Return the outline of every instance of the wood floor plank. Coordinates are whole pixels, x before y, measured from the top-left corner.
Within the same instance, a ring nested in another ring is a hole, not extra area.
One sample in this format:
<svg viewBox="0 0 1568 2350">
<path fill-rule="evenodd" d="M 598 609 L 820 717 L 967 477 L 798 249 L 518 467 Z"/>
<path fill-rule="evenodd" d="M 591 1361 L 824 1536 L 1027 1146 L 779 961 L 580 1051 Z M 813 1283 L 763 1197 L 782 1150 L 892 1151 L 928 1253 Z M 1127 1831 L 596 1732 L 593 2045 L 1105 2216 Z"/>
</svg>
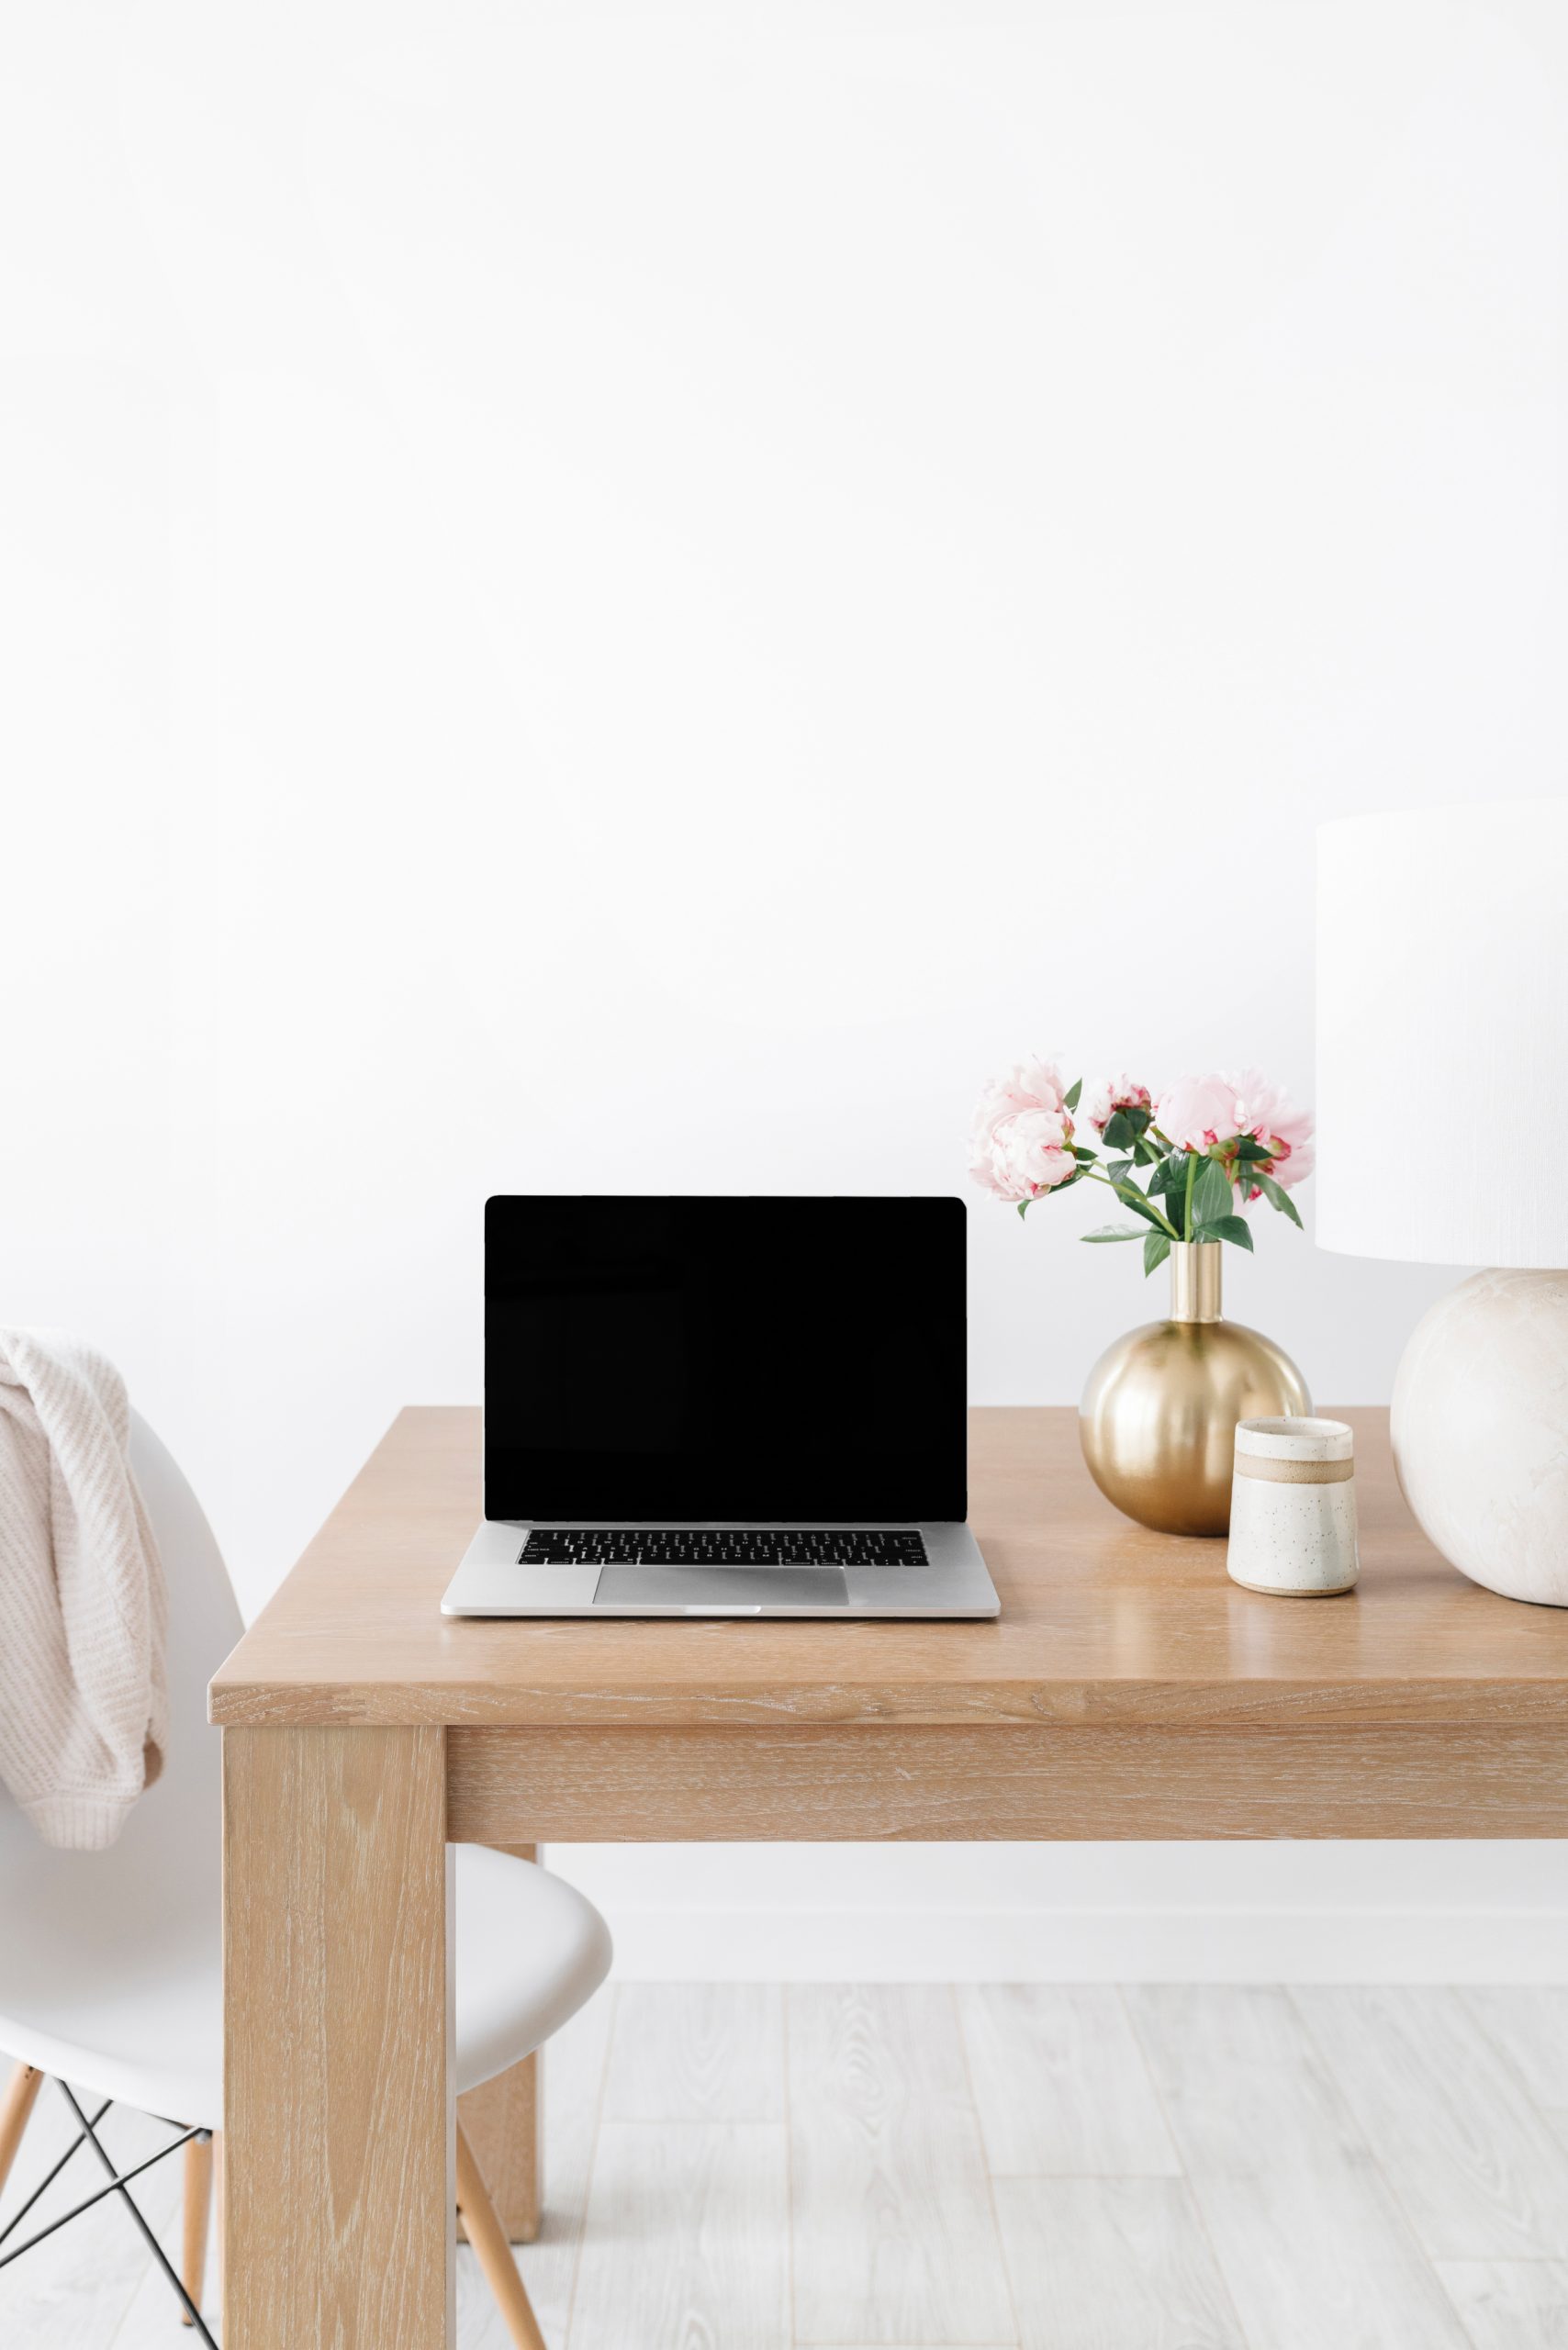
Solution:
<svg viewBox="0 0 1568 2350">
<path fill-rule="evenodd" d="M 1465 2350 L 1463 2332 L 1327 2065 L 1287 1994 L 1274 1988 L 1183 1986 L 1138 1987 L 1127 1993 L 1130 2014 L 1153 2072 L 1185 2168 L 1250 2350 Z"/>
<path fill-rule="evenodd" d="M 785 2114 L 782 1989 L 777 1985 L 633 1983 L 620 1986 L 605 2087 L 603 2117 L 608 2121 L 782 2121 Z"/>
<path fill-rule="evenodd" d="M 1180 2164 L 1119 1991 L 1109 1986 L 975 1985 L 958 1988 L 958 2008 L 970 2079 L 991 2173 L 994 2176 L 1178 2176 Z"/>
<path fill-rule="evenodd" d="M 1460 1995 L 1490 2040 L 1509 2061 L 1528 2085 L 1533 2101 L 1540 2108 L 1568 2111 L 1568 1988 L 1556 1986 L 1469 1986 Z"/>
<path fill-rule="evenodd" d="M 995 2181 L 996 2202 L 1023 2350 L 1247 2350 L 1236 2315 L 1185 2181 L 1163 2177 L 1070 2179 L 1004 2177 Z"/>
<path fill-rule="evenodd" d="M 1568 2265 L 1552 2262 L 1506 2262 L 1439 2263 L 1438 2273 L 1464 2322 L 1474 2350 L 1568 2350 Z"/>
<path fill-rule="evenodd" d="M 1311 1987 L 1293 1997 L 1429 2257 L 1456 2261 L 1568 2256 L 1568 2154 L 1532 2103 L 1523 2083 L 1455 1990 L 1427 1986 L 1412 1987 Z"/>
<path fill-rule="evenodd" d="M 942 1986 L 790 1986 L 786 1997 L 790 2097 L 796 2342 L 803 2345 L 859 2340 L 939 2344 L 985 2344 L 1008 2339 L 1014 2328 L 978 2121 L 970 2097 L 953 1996 Z"/>
<path fill-rule="evenodd" d="M 788 2146 L 782 2123 L 605 2123 L 600 2127 L 588 2205 L 586 2253 L 578 2280 L 569 2340 L 573 2350 L 790 2350 Z"/>
<path fill-rule="evenodd" d="M 1191 2177 L 1002 2176 L 988 2186 L 971 2078 L 1000 2163 L 1083 2157 L 1155 2146 L 1099 2000 L 901 1986 L 864 1992 L 803 1986 L 788 1994 L 789 2121 L 607 2121 L 597 2162 L 594 2135 L 610 2081 L 611 2000 L 597 1999 L 552 2043 L 546 2057 L 547 2205 L 543 2237 L 520 2258 L 553 2350 L 790 2350 L 790 2147 L 794 2152 L 794 2289 L 802 2350 L 1568 2350 L 1568 2257 L 1422 2258 L 1411 2212 L 1436 2227 L 1553 2229 L 1556 2150 L 1541 2154 L 1536 2101 L 1562 2098 L 1568 1995 L 1533 1991 L 1331 1993 L 1182 1988 L 1129 1992 L 1126 2008 L 1169 2160 L 1185 2160 Z M 0 2343 L 14 2350 L 178 2350 L 178 2310 L 122 2211 L 108 2202 L 0 2274 Z M 655 2063 L 636 2045 L 619 2076 L 618 2101 L 744 2109 L 766 2098 L 767 2002 L 720 1993 L 708 2009 L 650 2000 L 630 2023 L 678 2042 Z M 0 2210 L 8 2213 L 67 2141 L 64 2104 L 46 2088 Z M 457 2260 L 460 2350 L 510 2350 L 488 2290 L 465 2248 Z M 166 2245 L 178 2241 L 178 2160 L 140 2190 Z M 126 2159 L 163 2141 L 160 2126 L 117 2109 L 112 2144 Z M 63 2210 L 95 2183 L 81 2154 L 43 2209 Z"/>
</svg>

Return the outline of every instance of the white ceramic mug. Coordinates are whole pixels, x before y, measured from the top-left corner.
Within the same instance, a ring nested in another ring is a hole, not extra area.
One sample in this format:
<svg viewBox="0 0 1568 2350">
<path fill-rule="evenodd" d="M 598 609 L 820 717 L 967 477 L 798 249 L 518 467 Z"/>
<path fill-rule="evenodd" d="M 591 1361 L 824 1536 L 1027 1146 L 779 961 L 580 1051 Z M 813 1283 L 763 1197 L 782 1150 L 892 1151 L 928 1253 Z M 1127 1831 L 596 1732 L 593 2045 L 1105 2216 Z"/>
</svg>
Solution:
<svg viewBox="0 0 1568 2350">
<path fill-rule="evenodd" d="M 1328 1595 L 1351 1589 L 1359 1573 L 1352 1429 L 1344 1422 L 1315 1417 L 1246 1418 L 1237 1425 L 1227 1568 L 1231 1579 L 1249 1590 L 1286 1595 Z"/>
</svg>

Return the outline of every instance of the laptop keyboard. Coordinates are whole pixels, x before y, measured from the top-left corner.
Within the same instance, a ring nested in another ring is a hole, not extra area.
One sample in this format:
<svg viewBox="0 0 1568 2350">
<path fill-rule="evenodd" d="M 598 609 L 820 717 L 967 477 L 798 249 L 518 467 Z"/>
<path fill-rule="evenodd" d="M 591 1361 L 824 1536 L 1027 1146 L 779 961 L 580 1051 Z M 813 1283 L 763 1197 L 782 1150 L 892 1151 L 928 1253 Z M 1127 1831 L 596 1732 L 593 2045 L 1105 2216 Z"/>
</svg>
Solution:
<svg viewBox="0 0 1568 2350">
<path fill-rule="evenodd" d="M 793 1531 L 786 1529 L 572 1528 L 552 1528 L 532 1529 L 520 1556 L 520 1564 L 645 1564 L 666 1566 L 748 1565 L 753 1566 L 917 1566 L 928 1563 L 924 1539 L 917 1532 L 857 1529 Z"/>
</svg>

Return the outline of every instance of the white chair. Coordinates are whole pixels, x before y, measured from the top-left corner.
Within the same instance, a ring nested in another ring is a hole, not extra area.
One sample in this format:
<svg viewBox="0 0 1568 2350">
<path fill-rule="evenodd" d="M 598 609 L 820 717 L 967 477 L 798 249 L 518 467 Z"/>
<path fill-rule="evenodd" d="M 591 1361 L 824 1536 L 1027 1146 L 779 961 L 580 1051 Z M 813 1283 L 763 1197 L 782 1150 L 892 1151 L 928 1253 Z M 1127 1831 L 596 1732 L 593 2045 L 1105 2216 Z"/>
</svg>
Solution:
<svg viewBox="0 0 1568 2350">
<path fill-rule="evenodd" d="M 136 1806 L 114 1847 L 96 1855 L 50 1850 L 0 1790 L 0 2048 L 17 2066 L 0 2102 L 0 2188 L 46 2076 L 177 2123 L 186 2167 L 183 2281 L 143 2230 L 203 2341 L 212 2341 L 199 2316 L 215 2136 L 221 2127 L 219 1738 L 206 1723 L 206 1683 L 241 1635 L 241 1622 L 217 1543 L 188 1483 L 157 1437 L 134 1419 L 131 1458 L 163 1558 L 170 1593 L 169 1662 L 172 1733 L 162 1778 Z M 456 1855 L 455 2075 L 459 2092 L 477 2086 L 532 2052 L 568 2020 L 602 1983 L 610 1964 L 610 1940 L 599 1914 L 574 1890 L 532 1863 L 479 1847 L 459 1846 Z M 520 2350 L 543 2350 L 543 2339 L 482 2177 L 459 2127 L 456 2199 L 471 2242 Z M 76 2143 L 91 2143 L 111 2180 L 93 2199 L 116 2191 L 114 2166 L 89 2128 Z M 0 2261 L 17 2256 L 0 2239 Z"/>
</svg>

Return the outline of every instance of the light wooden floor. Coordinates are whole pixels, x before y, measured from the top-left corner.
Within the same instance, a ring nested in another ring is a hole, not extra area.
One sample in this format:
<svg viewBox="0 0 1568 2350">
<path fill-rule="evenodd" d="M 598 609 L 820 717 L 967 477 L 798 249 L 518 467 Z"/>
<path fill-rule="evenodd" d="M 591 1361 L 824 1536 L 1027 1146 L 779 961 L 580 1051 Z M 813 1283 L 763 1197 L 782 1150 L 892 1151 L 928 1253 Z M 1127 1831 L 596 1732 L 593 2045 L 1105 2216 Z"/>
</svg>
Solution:
<svg viewBox="0 0 1568 2350">
<path fill-rule="evenodd" d="M 552 2047 L 547 2061 L 549 2222 L 521 2264 L 553 2350 L 1568 2350 L 1568 1990 L 931 1987 L 627 1986 L 601 1996 Z M 190 2338 L 124 2213 L 107 2204 L 0 2275 L 0 2342 L 14 2350 L 175 2350 Z M 492 2305 L 465 2250 L 459 2259 L 462 2350 L 507 2350 Z M 63 2107 L 46 2092 L 1 2215 L 64 2144 Z M 174 2244 L 178 2158 L 145 2188 L 143 2209 Z M 121 2115 L 116 2144 L 125 2155 L 157 2142 L 152 2125 Z"/>
</svg>

